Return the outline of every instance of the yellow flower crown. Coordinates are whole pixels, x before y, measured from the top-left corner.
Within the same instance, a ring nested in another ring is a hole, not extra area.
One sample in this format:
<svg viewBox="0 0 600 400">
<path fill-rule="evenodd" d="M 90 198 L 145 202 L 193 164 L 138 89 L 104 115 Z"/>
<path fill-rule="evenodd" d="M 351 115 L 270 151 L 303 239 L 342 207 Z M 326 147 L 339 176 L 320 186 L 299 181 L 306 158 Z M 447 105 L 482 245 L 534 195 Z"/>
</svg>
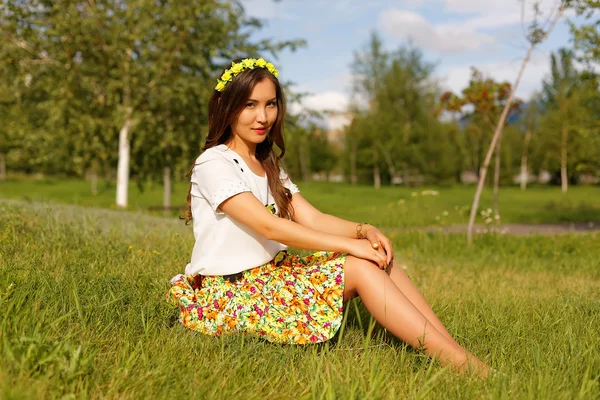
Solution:
<svg viewBox="0 0 600 400">
<path fill-rule="evenodd" d="M 216 91 L 222 92 L 225 88 L 228 83 L 233 80 L 234 77 L 243 71 L 249 69 L 253 70 L 255 68 L 265 68 L 272 74 L 277 78 L 278 76 L 278 71 L 272 63 L 266 61 L 262 58 L 257 59 L 251 58 L 247 58 L 238 63 L 232 62 L 232 66 L 228 69 L 224 71 L 215 88 Z"/>
</svg>

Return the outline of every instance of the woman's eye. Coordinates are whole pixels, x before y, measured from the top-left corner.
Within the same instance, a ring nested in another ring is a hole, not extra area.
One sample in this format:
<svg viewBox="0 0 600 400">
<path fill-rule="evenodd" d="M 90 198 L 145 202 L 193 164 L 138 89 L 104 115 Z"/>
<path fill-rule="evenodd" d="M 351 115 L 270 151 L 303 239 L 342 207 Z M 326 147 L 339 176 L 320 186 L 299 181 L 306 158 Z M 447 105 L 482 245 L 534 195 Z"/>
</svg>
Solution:
<svg viewBox="0 0 600 400">
<path fill-rule="evenodd" d="M 248 108 L 253 108 L 255 104 L 253 103 L 247 103 L 246 106 Z"/>
<path fill-rule="evenodd" d="M 269 102 L 267 105 L 271 107 L 276 107 L 277 105 L 277 103 L 275 102 Z"/>
</svg>

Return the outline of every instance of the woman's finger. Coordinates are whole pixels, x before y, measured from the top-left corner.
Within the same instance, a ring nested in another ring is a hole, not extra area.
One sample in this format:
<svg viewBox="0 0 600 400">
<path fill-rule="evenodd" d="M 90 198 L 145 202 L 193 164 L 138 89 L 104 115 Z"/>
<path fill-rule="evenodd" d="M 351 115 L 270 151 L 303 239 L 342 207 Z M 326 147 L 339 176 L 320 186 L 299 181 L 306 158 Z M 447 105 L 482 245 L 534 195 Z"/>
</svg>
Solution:
<svg viewBox="0 0 600 400">
<path fill-rule="evenodd" d="M 385 242 L 384 240 L 384 248 L 385 252 L 387 255 L 387 264 L 391 263 L 391 262 L 393 258 L 393 250 L 391 241 L 388 238 Z"/>
<path fill-rule="evenodd" d="M 384 254 L 381 251 L 377 251 L 377 259 L 378 259 L 377 263 L 380 269 L 381 269 L 385 268 L 386 262 L 386 258 Z"/>
</svg>

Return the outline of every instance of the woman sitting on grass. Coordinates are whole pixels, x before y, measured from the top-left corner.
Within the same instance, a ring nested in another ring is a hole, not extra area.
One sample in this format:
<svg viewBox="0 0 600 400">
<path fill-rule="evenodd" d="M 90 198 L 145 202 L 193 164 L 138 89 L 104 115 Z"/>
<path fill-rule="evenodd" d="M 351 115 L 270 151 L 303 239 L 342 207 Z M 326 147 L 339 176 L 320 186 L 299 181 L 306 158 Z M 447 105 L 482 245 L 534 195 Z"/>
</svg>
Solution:
<svg viewBox="0 0 600 400">
<path fill-rule="evenodd" d="M 375 319 L 396 337 L 445 364 L 461 370 L 475 369 L 482 377 L 487 375 L 488 367 L 456 342 L 447 331 L 418 290 L 395 262 L 390 240 L 374 226 L 348 221 L 320 212 L 303 197 L 279 164 L 285 152 L 283 125 L 285 110 L 284 96 L 275 67 L 262 59 L 246 59 L 235 63 L 222 74 L 209 103 L 209 132 L 203 151 L 192 167 L 186 219 L 192 221 L 196 242 L 184 275 L 178 275 L 171 280 L 172 286 L 168 294 L 170 301 L 179 306 L 181 323 L 188 328 L 210 335 L 241 333 L 262 337 L 272 342 L 301 344 L 322 342 L 332 338 L 340 328 L 344 303 L 358 295 Z M 318 249 L 323 251 L 304 257 L 286 252 L 287 246 L 303 249 Z"/>
</svg>

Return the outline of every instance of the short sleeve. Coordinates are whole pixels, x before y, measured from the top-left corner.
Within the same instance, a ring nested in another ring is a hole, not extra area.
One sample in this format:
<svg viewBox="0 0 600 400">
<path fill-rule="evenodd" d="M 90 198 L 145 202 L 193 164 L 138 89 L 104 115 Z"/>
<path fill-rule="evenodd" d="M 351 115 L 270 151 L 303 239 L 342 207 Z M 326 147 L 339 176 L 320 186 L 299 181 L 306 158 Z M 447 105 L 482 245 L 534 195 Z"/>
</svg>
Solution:
<svg viewBox="0 0 600 400">
<path fill-rule="evenodd" d="M 300 191 L 297 186 L 291 180 L 283 168 L 280 168 L 280 179 L 282 182 L 285 188 L 289 189 L 292 195 L 296 193 L 301 192 Z"/>
<path fill-rule="evenodd" d="M 194 167 L 191 177 L 192 186 L 196 185 L 203 197 L 208 200 L 213 211 L 219 213 L 223 213 L 217 209 L 225 200 L 238 194 L 244 192 L 250 192 L 252 191 L 248 184 L 241 178 L 237 171 L 235 166 L 223 159 L 218 159 L 212 158 L 207 160 L 200 160 Z"/>
</svg>

